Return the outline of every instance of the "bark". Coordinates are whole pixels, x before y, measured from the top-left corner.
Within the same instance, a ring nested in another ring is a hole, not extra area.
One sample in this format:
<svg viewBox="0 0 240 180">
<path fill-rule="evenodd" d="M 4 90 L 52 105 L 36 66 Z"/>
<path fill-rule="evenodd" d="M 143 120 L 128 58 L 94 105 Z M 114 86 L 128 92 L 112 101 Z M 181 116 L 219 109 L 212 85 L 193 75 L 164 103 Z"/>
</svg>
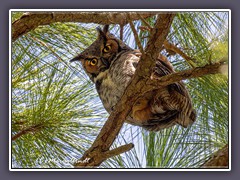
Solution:
<svg viewBox="0 0 240 180">
<path fill-rule="evenodd" d="M 151 77 L 147 83 L 146 81 L 146 85 L 148 85 L 144 88 L 151 90 L 154 88 L 152 87 L 159 88 L 159 86 L 166 86 L 175 82 L 179 82 L 179 81 L 187 79 L 200 77 L 205 75 L 216 74 L 221 73 L 221 69 L 224 68 L 229 65 L 227 65 L 225 60 L 223 61 L 220 60 L 220 61 L 213 64 L 208 64 L 202 67 L 198 67 L 186 70 L 179 72 L 174 73 L 161 77 Z"/>
<path fill-rule="evenodd" d="M 169 54 L 170 55 L 175 55 L 176 53 L 183 57 L 186 61 L 189 61 L 194 59 L 190 57 L 181 50 L 176 46 L 174 44 L 170 43 L 166 40 L 164 42 L 164 47 Z"/>
<path fill-rule="evenodd" d="M 43 125 L 41 124 L 36 124 L 38 125 L 34 125 L 22 130 L 16 134 L 12 136 L 11 140 L 14 141 L 21 137 L 21 136 L 32 133 L 36 132 L 42 129 L 43 127 Z"/>
<path fill-rule="evenodd" d="M 109 24 L 117 24 L 124 25 L 128 23 L 130 21 L 126 18 L 128 13 L 130 15 L 132 20 L 137 20 L 140 18 L 138 14 L 140 14 L 135 12 L 124 13 L 126 12 L 35 12 L 31 13 L 28 13 L 24 14 L 21 18 L 12 23 L 12 41 L 14 41 L 19 37 L 36 28 L 39 26 L 44 25 L 48 25 L 57 22 L 75 22 L 88 23 Z M 140 13 L 143 19 L 154 15 L 158 12 L 143 12 L 145 13 Z"/>
<path fill-rule="evenodd" d="M 228 144 L 226 144 L 223 148 L 219 150 L 215 153 L 214 153 L 212 157 L 201 166 L 201 168 L 229 168 L 229 151 Z"/>
</svg>

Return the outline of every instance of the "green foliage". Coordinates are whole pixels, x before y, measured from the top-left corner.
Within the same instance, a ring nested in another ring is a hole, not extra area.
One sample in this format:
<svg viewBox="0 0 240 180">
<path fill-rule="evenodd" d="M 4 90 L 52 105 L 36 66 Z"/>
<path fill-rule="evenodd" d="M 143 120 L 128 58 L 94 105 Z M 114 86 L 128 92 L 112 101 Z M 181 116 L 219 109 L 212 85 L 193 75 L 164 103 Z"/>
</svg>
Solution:
<svg viewBox="0 0 240 180">
<path fill-rule="evenodd" d="M 197 121 L 191 127 L 186 129 L 179 127 L 175 127 L 156 133 L 148 133 L 143 135 L 146 148 L 146 152 L 147 166 L 151 167 L 172 168 L 197 168 L 201 165 L 216 151 L 228 143 L 229 130 L 228 101 L 228 76 L 219 74 L 217 75 L 209 75 L 204 77 L 193 79 L 189 79 L 185 81 L 191 94 L 194 106 L 197 111 Z M 175 19 L 170 33 L 168 39 L 180 48 L 184 49 L 184 52 L 194 60 L 187 61 L 178 55 L 170 58 L 174 67 L 178 70 L 182 70 L 186 69 L 190 66 L 201 66 L 210 63 L 219 61 L 224 57 L 228 57 L 228 28 L 226 25 L 227 18 L 226 13 L 190 13 L 179 13 Z"/>
<path fill-rule="evenodd" d="M 20 38 L 12 44 L 12 114 L 11 121 L 12 139 L 12 168 L 65 168 L 72 167 L 73 160 L 80 158 L 86 149 L 90 147 L 108 115 L 104 109 L 93 86 L 79 64 L 75 63 L 71 65 L 67 62 L 92 43 L 96 37 L 95 24 L 67 23 L 56 23 L 46 26 L 41 26 Z M 104 168 L 142 168 L 146 167 L 157 168 L 197 168 L 211 156 L 211 154 L 228 143 L 229 128 L 228 123 L 228 89 L 228 77 L 222 74 L 217 75 L 210 75 L 199 78 L 189 79 L 185 81 L 192 97 L 194 106 L 197 111 L 198 117 L 196 123 L 186 129 L 178 126 L 155 133 L 145 131 L 140 128 L 125 124 L 115 142 L 112 148 L 128 143 L 133 142 L 136 147 L 132 150 L 106 161 L 99 167 Z M 228 40 L 227 13 L 221 12 L 183 12 L 177 14 L 172 25 L 168 40 L 193 59 L 188 61 L 178 55 L 168 57 L 177 71 L 203 65 L 220 60 L 228 55 Z M 137 47 L 129 26 L 125 26 L 124 33 L 124 41 L 132 47 Z M 144 47 L 148 38 L 148 32 L 138 29 L 145 24 L 139 20 L 134 22 Z M 23 13 L 17 12 L 12 14 L 12 22 L 20 17 Z M 112 26 L 111 31 L 119 36 L 119 26 Z M 146 19 L 148 23 L 153 26 L 155 17 Z M 163 51 L 163 55 L 167 55 L 167 51 Z"/>
<path fill-rule="evenodd" d="M 11 14 L 11 22 L 13 22 L 18 19 L 23 15 L 23 12 L 15 12 Z"/>
<path fill-rule="evenodd" d="M 37 31 L 21 38 L 13 44 L 12 71 L 12 137 L 22 132 L 27 132 L 12 142 L 12 151 L 13 167 L 72 167 L 72 162 L 69 160 L 77 160 L 80 154 L 84 152 L 90 145 L 99 130 L 101 124 L 99 120 L 105 117 L 105 112 L 101 106 L 91 83 L 81 71 L 75 75 L 66 62 L 58 57 L 65 58 L 61 54 L 60 48 L 65 44 L 57 43 L 58 47 L 54 47 L 54 55 L 52 52 L 51 44 L 42 41 L 45 37 Z M 42 39 L 38 39 L 34 34 L 38 32 Z M 42 46 L 43 42 L 46 46 Z M 48 37 L 47 41 L 51 40 Z"/>
</svg>

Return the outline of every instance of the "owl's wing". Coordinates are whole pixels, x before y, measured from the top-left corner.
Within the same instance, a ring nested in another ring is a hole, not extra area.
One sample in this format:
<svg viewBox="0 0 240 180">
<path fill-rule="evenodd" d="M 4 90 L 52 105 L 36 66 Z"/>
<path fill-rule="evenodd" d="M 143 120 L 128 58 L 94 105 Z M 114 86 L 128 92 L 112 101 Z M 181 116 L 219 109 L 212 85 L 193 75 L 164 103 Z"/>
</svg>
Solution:
<svg viewBox="0 0 240 180">
<path fill-rule="evenodd" d="M 131 117 L 133 118 L 132 123 L 137 124 L 148 130 L 153 131 L 159 131 L 157 130 L 168 128 L 176 124 L 180 124 L 181 126 L 186 127 L 194 122 L 196 118 L 196 113 L 192 106 L 191 99 L 187 90 L 185 87 L 183 82 L 177 82 L 167 86 L 159 87 L 159 89 L 146 93 L 143 97 L 139 98 L 137 102 L 132 109 L 132 113 Z M 156 65 L 153 70 L 153 77 L 160 77 L 165 76 L 171 74 L 175 72 L 172 65 L 164 56 L 160 55 L 156 61 Z M 142 54 L 137 50 L 135 50 L 131 53 L 140 58 Z"/>
<path fill-rule="evenodd" d="M 153 130 L 153 131 L 170 127 L 176 124 L 180 124 L 184 127 L 186 127 L 194 122 L 196 118 L 196 111 L 193 109 L 190 96 L 183 82 L 176 82 L 165 87 L 159 88 L 154 96 L 152 101 L 151 106 L 154 109 L 152 119 L 149 119 L 148 124 L 145 124 L 143 127 L 149 130 Z M 174 70 L 170 62 L 165 59 L 158 58 L 156 62 L 156 66 L 154 70 L 154 76 L 158 76 L 161 77 L 170 74 L 174 72 Z"/>
<path fill-rule="evenodd" d="M 161 55 L 157 60 L 156 63 L 156 67 L 154 68 L 154 72 L 153 72 L 155 76 L 157 76 L 161 77 L 167 75 L 168 75 L 175 72 L 173 69 L 172 65 L 171 64 L 168 60 L 164 59 Z M 182 82 L 177 82 L 179 83 L 174 83 L 169 85 L 168 87 L 170 91 L 176 90 L 174 91 L 176 91 L 184 96 L 188 95 L 187 93 L 186 95 L 186 90 Z M 160 58 L 161 57 L 161 60 Z"/>
</svg>

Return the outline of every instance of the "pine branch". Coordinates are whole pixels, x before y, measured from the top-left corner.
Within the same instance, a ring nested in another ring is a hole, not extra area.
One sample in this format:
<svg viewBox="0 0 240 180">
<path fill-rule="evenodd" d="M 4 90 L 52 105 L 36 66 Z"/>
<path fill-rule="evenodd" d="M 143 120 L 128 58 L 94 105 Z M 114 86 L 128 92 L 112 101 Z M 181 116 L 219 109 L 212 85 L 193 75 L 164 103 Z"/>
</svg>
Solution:
<svg viewBox="0 0 240 180">
<path fill-rule="evenodd" d="M 20 18 L 12 23 L 12 41 L 14 41 L 19 37 L 36 28 L 39 26 L 44 25 L 48 25 L 57 22 L 77 22 L 88 23 L 109 24 L 119 24 L 124 25 L 128 23 L 127 14 L 131 14 L 130 15 L 133 21 L 139 19 L 139 13 L 131 12 L 128 13 L 122 12 L 71 12 L 35 12 L 31 13 L 26 13 Z M 142 17 L 145 18 L 155 15 L 157 13 L 151 12 L 146 12 L 141 14 Z"/>
<path fill-rule="evenodd" d="M 201 166 L 201 168 L 228 168 L 229 166 L 229 153 L 228 144 L 226 144 L 223 148 L 214 153 L 212 157 Z"/>
<path fill-rule="evenodd" d="M 16 134 L 12 136 L 11 140 L 14 141 L 22 136 L 26 134 L 33 133 L 37 131 L 38 131 L 43 128 L 43 124 L 36 124 L 38 125 L 34 125 L 22 130 Z"/>
<path fill-rule="evenodd" d="M 181 50 L 176 46 L 174 44 L 170 43 L 166 40 L 164 42 L 164 48 L 165 48 L 167 52 L 171 53 L 169 54 L 173 53 L 174 56 L 176 53 L 183 57 L 186 61 L 189 61 L 194 59 L 190 57 Z"/>
<path fill-rule="evenodd" d="M 131 28 L 133 32 L 134 37 L 137 44 L 141 53 L 144 54 L 144 51 L 139 38 L 138 35 L 138 34 L 135 28 L 130 15 L 128 14 L 129 23 Z"/>
<path fill-rule="evenodd" d="M 224 57 L 224 61 L 220 60 L 217 62 L 213 64 L 208 64 L 202 67 L 198 67 L 182 71 L 170 74 L 165 76 L 159 77 L 155 76 L 151 76 L 151 77 L 148 82 L 146 82 L 145 90 L 149 88 L 149 91 L 155 89 L 153 88 L 154 86 L 157 90 L 160 86 L 166 86 L 173 83 L 181 81 L 187 79 L 200 77 L 211 74 L 215 74 L 222 73 L 221 70 L 221 69 L 226 67 L 227 66 L 227 61 Z"/>
<path fill-rule="evenodd" d="M 99 166 L 105 159 L 105 154 L 110 153 L 109 149 L 117 136 L 127 116 L 130 112 L 132 107 L 138 96 L 144 89 L 143 83 L 144 85 L 150 77 L 151 73 L 151 69 L 155 66 L 155 60 L 162 45 L 170 29 L 170 27 L 174 17 L 174 14 L 159 14 L 154 27 L 151 32 L 151 35 L 145 51 L 147 53 L 142 55 L 135 74 L 120 100 L 117 104 L 115 110 L 110 115 L 90 149 L 87 150 L 82 157 L 78 162 L 74 164 L 75 168 L 86 168 Z M 81 163 L 86 159 L 90 159 L 89 163 Z M 139 84 L 141 85 L 139 88 Z M 147 77 L 149 78 L 142 78 Z"/>
</svg>

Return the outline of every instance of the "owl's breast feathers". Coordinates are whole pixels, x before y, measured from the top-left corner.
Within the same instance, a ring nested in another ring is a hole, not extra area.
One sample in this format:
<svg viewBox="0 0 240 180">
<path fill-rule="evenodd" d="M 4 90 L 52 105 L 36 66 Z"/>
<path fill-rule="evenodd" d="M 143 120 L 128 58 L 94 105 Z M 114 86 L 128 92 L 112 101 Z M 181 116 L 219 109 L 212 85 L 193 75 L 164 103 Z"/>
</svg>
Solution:
<svg viewBox="0 0 240 180">
<path fill-rule="evenodd" d="M 97 91 L 101 99 L 106 110 L 110 113 L 112 111 L 124 92 L 131 79 L 135 72 L 136 66 L 139 60 L 139 57 L 135 56 L 130 49 L 125 51 L 122 51 L 116 55 L 115 59 L 113 59 L 110 63 L 110 67 L 104 71 L 99 73 L 93 80 L 96 86 Z"/>
<path fill-rule="evenodd" d="M 110 75 L 109 70 L 109 69 L 102 72 L 100 72 L 94 79 L 97 91 L 103 104 L 105 109 L 106 109 L 110 114 L 116 104 L 119 100 L 121 96 L 121 92 L 113 79 L 114 78 Z"/>
</svg>

